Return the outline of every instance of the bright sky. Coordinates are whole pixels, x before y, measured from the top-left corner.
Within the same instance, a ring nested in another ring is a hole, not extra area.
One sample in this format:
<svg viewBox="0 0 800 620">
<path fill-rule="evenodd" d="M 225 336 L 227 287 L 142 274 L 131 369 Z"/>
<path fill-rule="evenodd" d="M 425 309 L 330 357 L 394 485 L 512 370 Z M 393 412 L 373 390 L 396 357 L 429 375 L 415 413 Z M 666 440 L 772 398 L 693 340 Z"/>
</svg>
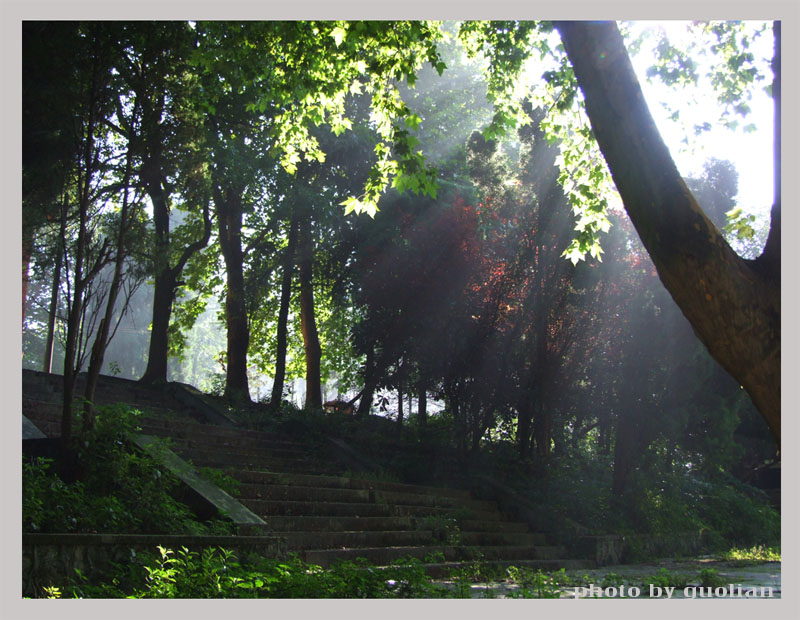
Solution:
<svg viewBox="0 0 800 620">
<path fill-rule="evenodd" d="M 763 91 L 763 86 L 772 81 L 772 74 L 767 64 L 767 80 L 757 87 L 750 105 L 752 111 L 749 117 L 740 121 L 740 125 L 751 123 L 756 124 L 756 131 L 747 134 L 740 128 L 734 131 L 716 124 L 721 109 L 706 81 L 706 88 L 695 88 L 691 93 L 663 86 L 659 82 L 649 83 L 645 73 L 651 57 L 643 51 L 632 59 L 651 112 L 683 176 L 698 176 L 702 171 L 704 162 L 711 157 L 731 160 L 739 174 L 739 187 L 738 204 L 746 211 L 768 219 L 773 197 L 773 127 L 774 117 L 773 100 Z M 678 47 L 686 38 L 686 21 L 662 22 L 637 22 L 632 29 L 660 27 L 665 29 L 671 42 Z M 668 118 L 662 100 L 679 109 L 688 127 L 710 121 L 713 129 L 696 137 Z M 757 59 L 763 58 L 768 62 L 772 57 L 774 43 L 770 27 L 756 42 L 751 50 Z M 707 65 L 701 64 L 698 72 L 705 75 Z M 682 143 L 685 137 L 689 138 L 690 148 Z M 698 101 L 686 104 L 694 96 Z M 693 58 L 699 63 L 703 58 Z"/>
</svg>

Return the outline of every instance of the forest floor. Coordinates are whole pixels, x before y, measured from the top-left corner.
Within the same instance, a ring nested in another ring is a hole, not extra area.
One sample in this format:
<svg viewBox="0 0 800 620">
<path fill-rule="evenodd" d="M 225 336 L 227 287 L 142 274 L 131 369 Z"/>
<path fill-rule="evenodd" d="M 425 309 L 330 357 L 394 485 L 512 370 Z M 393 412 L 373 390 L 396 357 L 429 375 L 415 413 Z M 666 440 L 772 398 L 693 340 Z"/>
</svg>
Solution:
<svg viewBox="0 0 800 620">
<path fill-rule="evenodd" d="M 690 559 L 666 559 L 648 563 L 618 565 L 592 569 L 566 572 L 567 576 L 581 585 L 545 587 L 553 593 L 548 598 L 721 598 L 781 598 L 781 562 L 743 562 L 719 560 L 709 556 Z M 508 581 L 481 581 L 470 584 L 472 598 L 520 598 L 524 589 L 519 584 Z M 458 588 L 457 582 L 443 579 L 440 583 L 448 587 Z"/>
</svg>

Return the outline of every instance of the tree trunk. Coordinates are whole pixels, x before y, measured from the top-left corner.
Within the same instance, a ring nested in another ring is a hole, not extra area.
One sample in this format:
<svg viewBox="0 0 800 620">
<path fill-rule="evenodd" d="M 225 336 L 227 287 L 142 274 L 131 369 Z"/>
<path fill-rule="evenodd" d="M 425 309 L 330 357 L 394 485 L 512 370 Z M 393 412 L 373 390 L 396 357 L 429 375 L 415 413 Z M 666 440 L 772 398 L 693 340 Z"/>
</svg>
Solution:
<svg viewBox="0 0 800 620">
<path fill-rule="evenodd" d="M 290 222 L 287 246 L 285 252 L 281 288 L 281 294 L 277 325 L 277 337 L 275 374 L 270 403 L 270 407 L 273 412 L 278 411 L 282 400 L 285 377 L 286 358 L 288 341 L 288 318 L 291 293 L 292 274 L 294 265 L 298 223 L 297 217 L 293 214 Z"/>
<path fill-rule="evenodd" d="M 681 178 L 648 110 L 621 36 L 614 23 L 580 22 L 558 22 L 557 26 L 586 102 L 586 109 L 596 137 L 627 211 L 665 286 L 713 357 L 745 387 L 780 445 L 780 285 L 777 253 L 771 262 L 748 261 L 738 257 L 703 212 Z M 780 234 L 780 203 L 777 195 L 770 237 Z"/>
<path fill-rule="evenodd" d="M 33 227 L 23 227 L 22 250 L 22 304 L 21 311 L 22 327 L 24 327 L 29 279 L 30 263 L 33 245 Z"/>
<path fill-rule="evenodd" d="M 79 221 L 78 236 L 76 242 L 73 276 L 73 294 L 69 304 L 63 376 L 61 435 L 62 446 L 66 455 L 72 455 L 72 402 L 74 394 L 77 371 L 75 366 L 78 347 L 79 332 L 85 289 L 88 279 L 83 277 L 85 252 L 88 241 L 87 222 L 91 191 L 92 164 L 94 157 L 93 135 L 95 126 L 95 108 L 97 92 L 98 68 L 95 61 L 89 88 L 86 112 L 86 128 L 80 138 L 83 142 L 82 147 L 81 160 L 78 164 L 77 177 L 77 201 Z"/>
<path fill-rule="evenodd" d="M 68 314 L 63 372 L 62 411 L 62 416 L 60 432 L 63 446 L 68 453 L 71 449 L 72 437 L 72 402 L 74 397 L 75 385 L 77 374 L 75 363 L 77 355 L 79 326 L 83 299 L 83 287 L 79 285 L 80 272 L 76 264 L 76 282 Z"/>
<path fill-rule="evenodd" d="M 517 428 L 516 435 L 519 458 L 523 460 L 527 459 L 530 455 L 531 441 L 531 432 L 533 416 L 532 409 L 533 405 L 531 396 L 526 393 L 521 398 L 517 406 L 518 413 L 517 418 Z"/>
<path fill-rule="evenodd" d="M 294 254 L 297 243 L 297 218 L 293 213 L 289 226 L 289 237 L 283 262 L 283 276 L 281 282 L 281 300 L 278 312 L 277 345 L 275 355 L 275 377 L 272 383 L 272 395 L 270 399 L 270 409 L 274 412 L 279 410 L 283 396 L 283 385 L 286 378 L 286 350 L 288 345 L 289 325 L 289 305 L 292 295 L 292 272 L 294 268 Z"/>
<path fill-rule="evenodd" d="M 165 384 L 168 377 L 169 325 L 179 277 L 189 259 L 209 243 L 212 228 L 208 202 L 203 205 L 204 229 L 200 238 L 186 246 L 175 264 L 171 265 L 170 218 L 170 198 L 162 163 L 163 131 L 160 122 L 163 106 L 163 96 L 156 112 L 146 113 L 142 132 L 148 155 L 141 168 L 140 176 L 153 205 L 153 216 L 155 232 L 154 285 L 153 311 L 147 365 L 140 382 L 154 384 Z"/>
<path fill-rule="evenodd" d="M 533 430 L 536 452 L 536 458 L 538 466 L 543 466 L 550 459 L 553 424 L 552 415 L 549 407 L 545 406 L 540 399 L 537 404 L 537 410 L 534 419 L 534 426 Z"/>
<path fill-rule="evenodd" d="M 418 414 L 419 426 L 423 428 L 427 425 L 427 391 L 424 383 L 421 379 L 418 384 Z"/>
<path fill-rule="evenodd" d="M 398 407 L 397 420 L 398 426 L 402 427 L 403 423 L 404 415 L 403 404 L 403 400 L 402 381 L 398 386 L 397 392 L 398 396 Z"/>
<path fill-rule="evenodd" d="M 310 409 L 322 408 L 321 382 L 321 348 L 316 325 L 313 292 L 313 242 L 311 232 L 311 218 L 302 216 L 299 223 L 299 255 L 301 329 L 303 338 L 306 361 L 306 393 L 305 408 Z"/>
<path fill-rule="evenodd" d="M 154 384 L 163 384 L 167 382 L 168 372 L 168 331 L 172 307 L 174 300 L 176 284 L 175 276 L 171 269 L 162 269 L 157 272 L 155 276 L 151 330 L 147 365 L 140 382 Z"/>
<path fill-rule="evenodd" d="M 162 187 L 160 172 L 152 169 L 157 165 L 151 162 L 142 172 L 149 197 L 153 205 L 153 216 L 155 232 L 154 281 L 154 291 L 150 339 L 147 365 L 140 382 L 152 384 L 163 384 L 167 383 L 168 363 L 168 330 L 176 284 L 176 275 L 170 267 L 169 260 L 170 251 L 169 206 L 165 192 Z"/>
<path fill-rule="evenodd" d="M 44 352 L 43 364 L 42 368 L 44 372 L 48 373 L 52 372 L 52 360 L 55 337 L 55 327 L 58 304 L 60 282 L 61 262 L 61 252 L 56 256 L 51 291 L 51 296 L 48 316 L 47 333 Z"/>
<path fill-rule="evenodd" d="M 54 269 L 48 318 L 47 335 L 46 339 L 43 366 L 43 371 L 47 373 L 52 372 L 52 359 L 54 343 L 55 328 L 58 306 L 58 301 L 61 278 L 61 272 L 64 252 L 64 248 L 66 232 L 66 225 L 67 207 L 65 198 L 62 202 L 60 209 L 60 225 Z"/>
<path fill-rule="evenodd" d="M 123 267 L 125 256 L 125 247 L 129 210 L 130 209 L 128 191 L 131 173 L 132 153 L 129 149 L 127 154 L 122 205 L 121 209 L 113 276 L 109 288 L 104 317 L 100 321 L 92 349 L 84 393 L 83 427 L 87 432 L 94 426 L 94 401 L 96 388 L 104 360 L 104 356 L 110 340 L 109 334 L 113 335 L 111 328 L 116 303 L 123 278 Z"/>
<path fill-rule="evenodd" d="M 227 287 L 225 308 L 227 332 L 227 356 L 225 397 L 231 401 L 246 402 L 250 401 L 247 373 L 247 355 L 249 344 L 249 330 L 245 299 L 243 256 L 241 241 L 241 232 L 243 212 L 240 192 L 228 189 L 223 197 L 222 192 L 216 191 L 217 215 L 219 227 L 219 239 L 226 268 L 226 281 Z"/>
<path fill-rule="evenodd" d="M 154 276 L 154 291 L 151 330 L 147 365 L 140 382 L 152 384 L 163 384 L 167 383 L 168 363 L 168 330 L 175 290 L 177 275 L 170 267 L 170 210 L 169 197 L 164 186 L 164 176 L 161 165 L 162 155 L 162 129 L 159 122 L 163 101 L 163 94 L 156 102 L 157 112 L 147 107 L 143 116 L 142 131 L 143 141 L 147 155 L 141 167 L 140 176 L 153 206 L 153 216 L 155 239 L 153 262 Z M 147 101 L 147 97 L 140 97 L 142 101 Z"/>
<path fill-rule="evenodd" d="M 356 414 L 359 416 L 367 416 L 370 412 L 372 404 L 374 392 L 376 385 L 375 352 L 373 343 L 368 349 L 366 353 L 364 380 L 364 388 L 362 392 L 362 396 Z"/>
<path fill-rule="evenodd" d="M 620 416 L 617 423 L 615 444 L 614 449 L 614 459 L 612 481 L 612 495 L 616 497 L 622 496 L 625 492 L 629 475 L 632 469 L 634 453 L 631 433 L 632 429 L 631 425 L 625 423 L 625 416 Z"/>
</svg>

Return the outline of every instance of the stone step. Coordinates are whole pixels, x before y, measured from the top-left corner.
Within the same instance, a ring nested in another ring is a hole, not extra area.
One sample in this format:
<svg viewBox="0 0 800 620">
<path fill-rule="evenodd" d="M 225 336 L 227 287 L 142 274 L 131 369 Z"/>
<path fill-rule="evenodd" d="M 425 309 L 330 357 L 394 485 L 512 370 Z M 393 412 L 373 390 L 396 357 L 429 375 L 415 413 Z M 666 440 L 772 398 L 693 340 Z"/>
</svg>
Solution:
<svg viewBox="0 0 800 620">
<path fill-rule="evenodd" d="M 261 526 L 262 531 L 268 533 L 327 531 L 331 532 L 352 531 L 373 531 L 382 530 L 393 531 L 417 529 L 418 518 L 408 516 L 403 517 L 379 516 L 372 517 L 358 516 L 287 516 L 273 515 L 265 517 L 266 526 Z"/>
<path fill-rule="evenodd" d="M 435 515 L 446 516 L 452 513 L 449 508 L 439 507 L 408 505 L 397 505 L 351 502 L 332 502 L 245 499 L 240 502 L 264 519 L 268 521 L 271 516 L 279 515 L 290 516 L 345 516 L 358 517 L 421 516 Z M 491 512 L 471 511 L 475 519 L 489 521 L 499 521 L 503 518 L 498 511 Z"/>
<path fill-rule="evenodd" d="M 432 525 L 424 516 L 376 517 L 352 516 L 286 516 L 274 515 L 265 517 L 266 525 L 259 528 L 264 532 L 313 531 L 362 531 L 385 530 L 389 531 L 423 529 L 430 529 Z M 493 536 L 509 534 L 529 534 L 528 526 L 524 523 L 505 521 L 481 521 L 471 520 L 461 522 L 462 538 L 467 535 L 465 542 L 475 535 L 485 532 Z M 545 538 L 543 534 L 536 533 L 529 544 L 545 545 Z"/>
<path fill-rule="evenodd" d="M 232 466 L 273 472 L 281 472 L 288 471 L 306 473 L 337 473 L 338 465 L 317 461 L 310 457 L 294 458 L 274 458 L 267 455 L 260 456 L 248 455 L 241 455 L 234 453 L 225 453 L 188 449 L 177 451 L 184 458 L 192 461 L 195 465 L 226 469 Z"/>
<path fill-rule="evenodd" d="M 358 558 L 363 558 L 372 564 L 387 565 L 396 562 L 400 559 L 412 557 L 423 560 L 437 554 L 441 554 L 446 562 L 466 562 L 479 560 L 483 562 L 499 562 L 517 565 L 530 562 L 543 562 L 559 568 L 567 561 L 565 553 L 560 556 L 555 556 L 547 548 L 533 547 L 493 546 L 465 547 L 446 545 L 421 545 L 417 546 L 389 546 L 336 549 L 312 549 L 299 553 L 300 557 L 309 563 L 326 567 L 338 561 L 354 561 Z"/>
<path fill-rule="evenodd" d="M 567 557 L 568 553 L 564 547 L 547 545 L 525 545 L 521 546 L 513 545 L 482 545 L 476 548 L 479 548 L 484 558 L 488 560 L 511 560 L 515 561 L 522 560 L 555 560 Z"/>
<path fill-rule="evenodd" d="M 470 499 L 471 495 L 468 490 L 408 484 L 396 482 L 339 476 L 316 475 L 249 471 L 233 469 L 227 469 L 226 473 L 243 483 L 262 484 L 270 484 L 357 489 L 369 489 L 404 492 L 409 493 L 433 493 L 443 496 L 464 499 Z"/>
<path fill-rule="evenodd" d="M 497 510 L 495 503 L 486 501 L 442 496 L 432 491 L 423 491 L 415 493 L 403 493 L 370 489 L 354 489 L 330 487 L 320 487 L 281 485 L 263 485 L 244 483 L 239 486 L 239 499 L 253 499 L 326 502 L 362 502 L 393 505 L 408 505 L 451 508 L 460 512 L 489 512 Z"/>
<path fill-rule="evenodd" d="M 545 535 L 541 533 L 519 532 L 485 531 L 471 531 L 461 528 L 458 538 L 461 544 L 471 546 L 497 546 L 516 545 L 525 547 L 536 546 L 545 546 L 547 543 Z"/>
<path fill-rule="evenodd" d="M 466 515 L 473 513 L 499 512 L 495 502 L 470 498 L 455 498 L 439 494 L 436 489 L 432 489 L 413 493 L 392 491 L 374 490 L 374 501 L 378 503 L 385 503 L 397 505 L 411 505 L 450 508 L 459 513 Z"/>
<path fill-rule="evenodd" d="M 226 444 L 226 440 L 218 440 L 218 446 L 201 438 L 190 439 L 178 437 L 170 437 L 174 451 L 190 452 L 203 459 L 214 458 L 218 460 L 233 461 L 252 459 L 258 460 L 264 458 L 271 459 L 308 461 L 308 451 L 296 446 L 289 447 L 281 446 L 274 447 L 266 446 L 252 446 L 242 447 Z"/>
<path fill-rule="evenodd" d="M 386 565 L 391 564 L 403 558 L 412 558 L 423 559 L 431 557 L 435 554 L 441 554 L 447 559 L 453 559 L 456 552 L 454 547 L 434 546 L 415 546 L 407 546 L 335 549 L 324 549 L 306 550 L 298 554 L 300 558 L 308 563 L 324 567 L 328 567 L 337 562 L 346 561 L 353 561 L 362 558 L 375 565 Z"/>
<path fill-rule="evenodd" d="M 188 416 L 180 416 L 180 424 L 175 424 L 174 419 L 178 417 L 173 415 L 173 419 L 168 418 L 148 418 L 147 422 L 172 433 L 176 433 L 182 436 L 195 435 L 199 437 L 208 436 L 219 438 L 230 438 L 240 440 L 273 441 L 283 441 L 297 445 L 297 443 L 280 434 L 261 431 L 255 431 L 200 422 Z M 188 410 L 183 405 L 180 410 Z"/>
<path fill-rule="evenodd" d="M 547 545 L 544 534 L 530 532 L 528 524 L 506 520 L 493 502 L 474 499 L 469 491 L 353 477 L 340 474 L 345 467 L 321 458 L 319 451 L 302 442 L 303 436 L 222 426 L 207 422 L 198 411 L 173 396 L 174 390 L 115 380 L 101 381 L 95 400 L 101 404 L 110 400 L 129 403 L 145 413 L 139 420 L 145 434 L 171 438 L 174 451 L 197 465 L 219 468 L 241 482 L 241 503 L 260 515 L 267 523 L 242 526 L 240 532 L 251 536 L 230 537 L 234 542 L 269 540 L 283 551 L 296 552 L 307 561 L 326 566 L 335 561 L 363 557 L 376 565 L 387 564 L 405 556 L 423 559 L 439 552 L 444 561 L 433 560 L 424 567 L 430 575 L 451 571 L 461 563 L 479 559 L 483 564 L 501 566 L 513 565 L 552 570 L 563 567 L 591 567 L 591 561 L 566 559 L 565 548 Z M 47 378 L 53 389 L 43 391 L 43 401 L 23 400 L 23 412 L 46 433 L 58 435 L 61 420 L 60 383 L 58 379 Z"/>
<path fill-rule="evenodd" d="M 559 570 L 563 568 L 567 570 L 579 570 L 596 568 L 595 563 L 588 560 L 565 558 L 550 560 L 502 560 L 480 561 L 481 567 L 493 568 L 497 570 L 507 568 L 511 566 L 533 570 L 540 570 L 549 572 Z M 425 563 L 421 565 L 428 576 L 435 578 L 443 578 L 450 577 L 456 571 L 464 567 L 465 562 L 442 562 L 438 563 Z"/>
<path fill-rule="evenodd" d="M 421 530 L 404 530 L 390 531 L 376 530 L 374 531 L 310 532 L 282 532 L 278 535 L 285 540 L 287 550 L 291 552 L 309 549 L 332 549 L 411 546 L 422 546 L 435 544 L 435 540 L 431 531 Z"/>
<path fill-rule="evenodd" d="M 299 452 L 308 453 L 308 448 L 299 443 L 286 440 L 271 439 L 267 440 L 259 440 L 247 438 L 238 438 L 234 436 L 218 436 L 212 433 L 205 432 L 201 433 L 183 430 L 179 428 L 172 430 L 155 425 L 143 424 L 143 433 L 161 436 L 168 436 L 178 445 L 195 447 L 203 449 L 241 452 L 246 453 L 258 453 L 280 451 Z"/>
<path fill-rule="evenodd" d="M 520 522 L 501 520 L 503 521 L 491 521 L 468 519 L 458 521 L 462 531 L 477 532 L 485 532 L 483 531 L 510 533 L 529 533 L 529 527 L 526 523 Z"/>
</svg>

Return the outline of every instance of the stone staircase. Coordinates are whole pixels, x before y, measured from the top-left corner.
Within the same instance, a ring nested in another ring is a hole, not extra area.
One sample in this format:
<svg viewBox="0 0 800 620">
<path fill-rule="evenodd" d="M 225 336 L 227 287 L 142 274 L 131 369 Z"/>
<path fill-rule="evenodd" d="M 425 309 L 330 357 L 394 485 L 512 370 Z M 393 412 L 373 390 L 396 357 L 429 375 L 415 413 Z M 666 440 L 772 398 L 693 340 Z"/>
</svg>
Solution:
<svg viewBox="0 0 800 620">
<path fill-rule="evenodd" d="M 243 533 L 256 536 L 276 536 L 282 539 L 281 548 L 311 563 L 326 566 L 337 561 L 363 558 L 378 566 L 411 557 L 429 561 L 427 567 L 431 575 L 463 562 L 479 560 L 486 564 L 524 566 L 547 569 L 591 567 L 591 562 L 567 558 L 566 549 L 548 544 L 543 534 L 530 531 L 526 523 L 513 521 L 500 512 L 495 502 L 476 499 L 466 490 L 415 485 L 345 475 L 342 466 L 299 441 L 278 433 L 239 429 L 232 426 L 205 423 L 185 404 L 165 393 L 164 389 L 137 385 L 115 386 L 102 382 L 103 390 L 98 390 L 98 401 L 122 396 L 148 412 L 142 421 L 142 434 L 170 438 L 171 450 L 195 466 L 218 468 L 239 482 L 237 501 L 264 520 L 264 524 L 249 525 Z M 23 413 L 50 437 L 57 433 L 58 405 L 44 393 L 23 393 Z M 37 378 L 42 385 L 54 383 L 52 379 Z"/>
</svg>

